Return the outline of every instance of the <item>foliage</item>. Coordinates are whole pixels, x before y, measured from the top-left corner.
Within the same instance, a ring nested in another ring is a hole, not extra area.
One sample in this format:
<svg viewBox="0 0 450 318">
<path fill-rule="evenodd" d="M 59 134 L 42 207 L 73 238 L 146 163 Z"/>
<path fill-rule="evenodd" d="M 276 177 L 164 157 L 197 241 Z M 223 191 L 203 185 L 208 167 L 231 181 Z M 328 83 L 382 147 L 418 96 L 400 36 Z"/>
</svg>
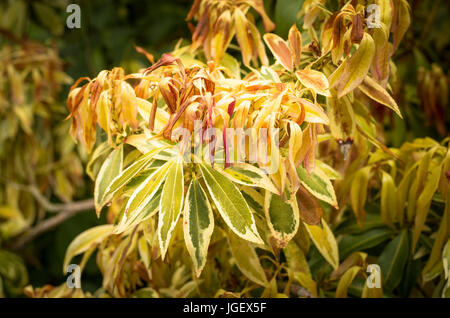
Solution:
<svg viewBox="0 0 450 318">
<path fill-rule="evenodd" d="M 107 224 L 92 227 L 78 235 L 67 248 L 62 271 L 78 257 L 82 271 L 93 253 L 103 278 L 102 287 L 93 292 L 61 286 L 27 287 L 24 292 L 31 297 L 436 297 L 449 297 L 450 177 L 450 154 L 448 137 L 439 142 L 417 133 L 417 111 L 428 123 L 437 122 L 435 135 L 445 136 L 448 77 L 444 65 L 424 63 L 426 48 L 410 41 L 411 19 L 417 2 L 403 0 L 301 1 L 295 19 L 283 12 L 289 1 L 225 1 L 195 0 L 187 17 L 192 34 L 192 42 L 180 41 L 157 61 L 142 47 L 135 47 L 148 61 L 144 68 L 109 67 L 94 77 L 82 77 L 71 86 L 67 99 L 72 138 L 87 153 L 86 173 L 95 183 L 92 195 L 97 216 L 106 215 Z M 381 269 L 381 286 L 371 289 L 367 284 L 369 264 L 378 264 Z M 408 46 L 417 60 L 417 83 L 412 83 L 406 72 L 409 57 Z M 367 5 L 374 2 L 379 6 L 381 14 L 378 27 L 371 27 Z M 245 145 L 238 154 L 234 151 L 243 140 Z M 22 124 L 23 118 L 16 111 L 14 119 Z M 19 107 L 12 95 L 10 107 Z M 268 131 L 267 140 L 260 131 Z"/>
</svg>

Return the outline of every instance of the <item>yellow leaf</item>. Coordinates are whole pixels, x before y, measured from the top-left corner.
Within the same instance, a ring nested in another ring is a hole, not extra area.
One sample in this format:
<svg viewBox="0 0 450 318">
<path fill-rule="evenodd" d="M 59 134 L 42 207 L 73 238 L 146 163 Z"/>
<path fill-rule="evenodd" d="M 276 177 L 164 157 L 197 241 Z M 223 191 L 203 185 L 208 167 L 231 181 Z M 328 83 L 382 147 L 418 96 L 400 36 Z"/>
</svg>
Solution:
<svg viewBox="0 0 450 318">
<path fill-rule="evenodd" d="M 338 96 L 339 98 L 347 94 L 360 85 L 366 76 L 372 62 L 375 50 L 375 46 L 372 37 L 365 32 L 363 38 L 357 50 L 350 58 L 346 64 L 345 68 L 341 76 L 337 87 L 338 91 Z"/>
</svg>

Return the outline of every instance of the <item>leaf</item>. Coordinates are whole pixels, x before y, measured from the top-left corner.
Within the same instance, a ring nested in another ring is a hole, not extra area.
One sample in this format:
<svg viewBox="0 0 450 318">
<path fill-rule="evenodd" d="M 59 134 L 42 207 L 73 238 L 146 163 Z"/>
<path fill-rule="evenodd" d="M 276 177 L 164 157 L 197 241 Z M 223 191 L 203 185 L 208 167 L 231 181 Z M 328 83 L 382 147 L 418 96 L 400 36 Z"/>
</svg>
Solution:
<svg viewBox="0 0 450 318">
<path fill-rule="evenodd" d="M 361 228 L 363 226 L 366 216 L 366 212 L 364 206 L 366 202 L 367 196 L 368 182 L 370 177 L 370 173 L 371 167 L 369 166 L 357 171 L 352 181 L 350 193 L 351 199 L 351 206 L 358 224 Z"/>
<path fill-rule="evenodd" d="M 102 165 L 97 176 L 95 184 L 94 193 L 94 199 L 97 215 L 98 217 L 103 206 L 102 202 L 108 187 L 117 175 L 121 174 L 123 167 L 123 147 L 121 144 L 117 149 L 113 150 L 108 156 Z"/>
<path fill-rule="evenodd" d="M 354 140 L 355 136 L 356 123 L 355 118 L 354 112 L 352 106 L 345 97 L 341 99 L 336 98 L 332 97 L 327 97 L 327 111 L 329 118 L 329 122 L 330 130 L 332 135 L 335 139 L 345 141 L 350 140 Z"/>
<path fill-rule="evenodd" d="M 170 167 L 173 165 L 173 162 L 166 162 L 165 164 L 146 177 L 134 191 L 127 203 L 125 207 L 125 210 L 119 224 L 117 226 L 114 231 L 115 234 L 119 234 L 127 230 L 144 221 L 153 215 L 159 210 L 159 206 L 161 194 L 160 187 L 164 180 Z"/>
<path fill-rule="evenodd" d="M 236 36 L 238 42 L 241 49 L 242 59 L 244 64 L 248 66 L 252 57 L 252 48 L 251 41 L 249 37 L 250 35 L 247 18 L 246 18 L 244 13 L 237 6 L 234 12 L 234 20 L 235 24 Z"/>
<path fill-rule="evenodd" d="M 339 281 L 336 291 L 336 298 L 346 298 L 347 294 L 348 288 L 353 281 L 357 274 L 361 271 L 361 267 L 359 266 L 354 266 L 350 268 L 342 275 L 342 276 Z"/>
<path fill-rule="evenodd" d="M 403 118 L 401 114 L 400 110 L 397 104 L 393 98 L 389 94 L 385 89 L 369 76 L 366 76 L 361 84 L 358 88 L 366 95 L 375 101 L 381 104 L 386 106 L 392 110 L 401 118 Z"/>
<path fill-rule="evenodd" d="M 339 264 L 339 257 L 338 248 L 335 237 L 330 229 L 324 219 L 322 219 L 322 227 L 315 225 L 309 225 L 304 223 L 309 234 L 311 238 L 318 250 L 328 263 L 336 270 Z"/>
<path fill-rule="evenodd" d="M 433 269 L 437 267 L 442 262 L 444 266 L 444 271 L 446 271 L 446 265 L 444 259 L 441 258 L 444 256 L 442 251 L 448 250 L 450 244 L 446 242 L 450 236 L 450 191 L 447 191 L 446 203 L 443 216 L 433 245 L 431 253 L 425 266 L 422 271 L 422 274 L 424 281 L 427 281 L 434 278 Z M 444 244 L 446 244 L 446 248 L 443 248 Z"/>
<path fill-rule="evenodd" d="M 268 282 L 264 271 L 261 265 L 257 254 L 251 244 L 245 240 L 243 240 L 233 234 L 229 234 L 228 238 L 230 249 L 238 267 L 243 274 L 252 281 L 258 284 L 263 286 L 267 286 Z"/>
<path fill-rule="evenodd" d="M 54 34 L 54 35 L 59 36 L 63 33 L 64 27 L 63 23 L 62 23 L 60 14 L 56 12 L 52 7 L 46 4 L 38 2 L 33 2 L 32 5 L 35 13 L 39 21 L 43 26 Z"/>
<path fill-rule="evenodd" d="M 314 297 L 317 297 L 317 284 L 312 278 L 308 263 L 304 254 L 302 250 L 294 241 L 290 241 L 284 250 L 284 251 L 289 268 L 292 273 L 293 278 L 297 281 L 310 292 L 311 292 Z"/>
<path fill-rule="evenodd" d="M 381 202 L 380 213 L 384 223 L 392 227 L 395 220 L 397 204 L 396 199 L 397 194 L 397 190 L 395 186 L 394 181 L 390 174 L 386 173 L 387 172 L 382 171 L 382 178 L 381 183 L 382 181 L 381 194 Z"/>
<path fill-rule="evenodd" d="M 184 237 L 187 249 L 193 261 L 196 276 L 199 277 L 205 264 L 206 264 L 208 247 L 214 227 L 214 218 L 210 204 L 206 195 L 198 180 L 194 178 L 191 182 L 186 197 L 183 218 Z"/>
<path fill-rule="evenodd" d="M 262 170 L 250 164 L 244 163 L 238 163 L 224 169 L 217 167 L 217 171 L 225 176 L 232 181 L 239 184 L 255 187 L 259 187 L 278 194 L 279 192 L 270 179 Z"/>
<path fill-rule="evenodd" d="M 350 255 L 339 265 L 338 269 L 332 272 L 329 277 L 331 281 L 332 280 L 338 279 L 340 277 L 345 273 L 352 267 L 354 266 L 358 266 L 360 267 L 364 265 L 367 257 L 367 254 L 362 252 L 355 252 Z"/>
<path fill-rule="evenodd" d="M 315 225 L 319 224 L 322 217 L 323 213 L 322 209 L 314 197 L 302 186 L 300 186 L 296 194 L 299 212 L 301 217 L 302 221 L 308 224 Z"/>
<path fill-rule="evenodd" d="M 391 31 L 392 29 L 393 37 L 394 51 L 396 51 L 401 41 L 410 25 L 411 21 L 409 10 L 410 12 L 409 3 L 405 0 L 400 0 L 396 2 L 395 9 L 394 18 L 392 24 Z"/>
<path fill-rule="evenodd" d="M 89 158 L 89 160 L 87 163 L 86 168 L 86 172 L 92 180 L 96 181 L 95 180 L 102 165 L 98 165 L 98 164 L 100 160 L 99 159 L 111 153 L 112 150 L 110 145 L 106 142 L 103 142 L 103 143 L 96 147 L 95 149 Z"/>
<path fill-rule="evenodd" d="M 289 71 L 293 71 L 293 63 L 290 49 L 289 49 L 288 45 L 282 38 L 275 34 L 270 33 L 266 33 L 263 37 L 265 42 L 271 51 L 275 58 L 283 67 Z"/>
<path fill-rule="evenodd" d="M 339 249 L 341 258 L 345 258 L 353 252 L 366 250 L 371 248 L 377 246 L 390 238 L 392 234 L 392 230 L 388 228 L 376 228 L 356 235 L 347 235 L 342 238 L 339 243 Z"/>
<path fill-rule="evenodd" d="M 254 218 L 246 201 L 238 189 L 233 183 L 220 173 L 212 169 L 210 164 L 200 164 L 200 169 L 209 192 L 219 212 L 227 225 L 240 237 L 246 240 L 259 244 L 264 244 L 258 233 Z"/>
<path fill-rule="evenodd" d="M 303 69 L 305 70 L 299 70 L 295 72 L 297 79 L 306 87 L 321 95 L 330 96 L 329 88 L 329 84 L 327 79 L 325 75 L 321 72 L 313 70 Z"/>
<path fill-rule="evenodd" d="M 282 248 L 286 247 L 287 243 L 295 236 L 299 226 L 299 212 L 296 198 L 293 194 L 290 199 L 291 200 L 286 201 L 281 198 L 281 196 L 266 191 L 264 209 L 269 228 L 276 241 L 278 247 Z"/>
<path fill-rule="evenodd" d="M 362 82 L 366 76 L 371 64 L 374 55 L 375 49 L 374 41 L 368 33 L 364 33 L 363 38 L 357 50 L 350 58 L 346 64 L 337 86 L 338 94 L 338 99 L 350 92 L 362 83 Z"/>
<path fill-rule="evenodd" d="M 392 291 L 400 282 L 402 278 L 403 274 L 409 254 L 409 241 L 408 234 L 407 230 L 403 230 L 396 238 L 387 244 L 387 245 L 381 254 L 378 260 L 378 264 L 380 265 L 383 277 L 384 284 L 383 285 L 384 289 L 388 292 Z"/>
<path fill-rule="evenodd" d="M 289 42 L 289 48 L 290 48 L 294 63 L 294 65 L 297 69 L 299 67 L 301 59 L 302 45 L 302 39 L 301 34 L 298 29 L 296 25 L 297 24 L 293 24 L 289 30 L 288 38 Z"/>
<path fill-rule="evenodd" d="M 442 164 L 443 163 L 435 164 L 434 161 L 430 163 L 424 183 L 422 191 L 417 199 L 417 203 L 414 222 L 413 239 L 412 248 L 414 249 L 417 243 L 419 236 L 422 231 L 424 225 L 429 212 L 431 203 L 433 196 L 438 188 L 441 170 Z"/>
<path fill-rule="evenodd" d="M 0 249 L 0 295 L 4 294 L 3 293 L 3 283 L 8 295 L 14 294 L 15 295 L 21 295 L 26 284 L 28 284 L 28 274 L 27 269 L 23 260 L 17 255 L 8 251 Z"/>
<path fill-rule="evenodd" d="M 113 224 L 107 224 L 94 227 L 87 230 L 78 235 L 70 244 L 66 251 L 63 268 L 63 272 L 66 273 L 67 268 L 71 259 L 75 256 L 85 252 L 92 247 L 100 243 L 113 232 Z"/>
<path fill-rule="evenodd" d="M 167 147 L 168 146 L 162 146 L 164 147 L 157 148 L 150 151 L 137 160 L 132 164 L 124 170 L 112 180 L 105 190 L 103 195 L 96 208 L 98 214 L 102 207 L 110 201 L 117 192 L 119 190 L 124 186 L 134 177 L 146 168 L 152 161 L 154 156 Z"/>
<path fill-rule="evenodd" d="M 319 199 L 330 204 L 335 207 L 337 207 L 337 201 L 334 189 L 332 184 L 328 177 L 319 169 L 315 169 L 309 176 L 306 169 L 299 165 L 296 170 L 299 177 L 302 185 L 314 196 Z"/>
<path fill-rule="evenodd" d="M 167 176 L 163 188 L 161 196 L 158 223 L 158 236 L 160 245 L 162 260 L 164 258 L 168 248 L 172 234 L 181 213 L 184 196 L 184 185 L 183 162 L 182 158 L 180 157 L 177 162 L 172 164 L 168 170 Z"/>
<path fill-rule="evenodd" d="M 316 159 L 316 168 L 321 170 L 330 180 L 338 180 L 342 179 L 342 174 L 327 164 L 320 160 Z"/>
</svg>

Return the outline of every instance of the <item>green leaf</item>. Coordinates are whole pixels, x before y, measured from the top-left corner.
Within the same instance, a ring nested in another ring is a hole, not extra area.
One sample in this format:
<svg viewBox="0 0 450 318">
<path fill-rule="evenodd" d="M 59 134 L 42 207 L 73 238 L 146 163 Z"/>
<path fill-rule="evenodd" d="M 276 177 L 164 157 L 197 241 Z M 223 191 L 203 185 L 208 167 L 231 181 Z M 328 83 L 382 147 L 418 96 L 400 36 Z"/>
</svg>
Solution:
<svg viewBox="0 0 450 318">
<path fill-rule="evenodd" d="M 236 186 L 227 178 L 217 171 L 213 170 L 210 164 L 200 164 L 200 169 L 209 192 L 218 210 L 225 222 L 237 235 L 246 240 L 259 244 L 264 244 L 258 233 L 253 215 L 246 201 Z"/>
<path fill-rule="evenodd" d="M 184 185 L 183 162 L 182 158 L 180 156 L 175 163 L 170 165 L 161 195 L 159 216 L 158 221 L 158 236 L 160 245 L 162 260 L 164 258 L 168 248 L 172 234 L 181 213 L 184 195 Z"/>
<path fill-rule="evenodd" d="M 273 194 L 266 190 L 264 209 L 269 228 L 276 241 L 277 245 L 282 248 L 286 247 L 287 243 L 294 237 L 297 232 L 299 225 L 299 211 L 295 195 L 292 195 L 289 201 L 284 201 L 279 195 Z"/>
<path fill-rule="evenodd" d="M 267 286 L 268 282 L 264 271 L 261 265 L 257 254 L 253 246 L 248 241 L 240 239 L 240 238 L 230 233 L 230 235 L 228 235 L 228 239 L 231 251 L 234 258 L 238 267 L 243 274 L 252 281 L 258 284 L 263 286 Z"/>
<path fill-rule="evenodd" d="M 39 21 L 43 26 L 54 34 L 58 36 L 62 34 L 64 30 L 64 26 L 61 20 L 61 15 L 55 12 L 55 10 L 49 5 L 38 2 L 34 2 L 32 3 L 34 11 Z"/>
<path fill-rule="evenodd" d="M 107 225 L 102 225 L 91 228 L 85 231 L 80 234 L 72 241 L 67 249 L 64 260 L 63 271 L 65 274 L 70 261 L 73 257 L 80 254 L 85 252 L 94 246 L 102 242 L 104 238 L 105 238 L 111 234 L 113 230 L 113 224 L 105 224 Z"/>
<path fill-rule="evenodd" d="M 97 176 L 95 184 L 94 193 L 94 200 L 97 214 L 98 216 L 103 206 L 102 202 L 105 196 L 108 187 L 114 179 L 118 175 L 122 172 L 123 166 L 123 147 L 121 144 L 117 149 L 113 150 L 108 156 L 102 165 Z"/>
<path fill-rule="evenodd" d="M 384 290 L 388 292 L 392 291 L 401 281 L 408 258 L 409 254 L 409 244 L 408 231 L 404 229 L 396 238 L 387 244 L 387 245 L 379 257 L 378 262 L 381 268 L 384 283 L 383 286 Z"/>
<path fill-rule="evenodd" d="M 337 201 L 334 189 L 332 184 L 330 180 L 320 169 L 316 169 L 309 175 L 305 168 L 300 165 L 297 168 L 297 173 L 300 179 L 301 184 L 314 196 L 319 199 L 330 204 L 335 207 L 337 207 Z"/>
<path fill-rule="evenodd" d="M 385 228 L 376 228 L 360 234 L 356 235 L 348 235 L 343 237 L 339 243 L 339 247 L 341 259 L 345 258 L 353 252 L 358 251 L 362 251 L 376 246 L 380 244 L 389 239 L 392 233 L 392 230 Z"/>
<path fill-rule="evenodd" d="M 196 276 L 199 277 L 203 268 L 206 263 L 208 247 L 214 227 L 214 222 L 213 213 L 210 204 L 206 195 L 198 180 L 194 178 L 189 187 L 186 198 L 183 216 L 184 236 L 187 249 L 193 261 Z"/>
</svg>

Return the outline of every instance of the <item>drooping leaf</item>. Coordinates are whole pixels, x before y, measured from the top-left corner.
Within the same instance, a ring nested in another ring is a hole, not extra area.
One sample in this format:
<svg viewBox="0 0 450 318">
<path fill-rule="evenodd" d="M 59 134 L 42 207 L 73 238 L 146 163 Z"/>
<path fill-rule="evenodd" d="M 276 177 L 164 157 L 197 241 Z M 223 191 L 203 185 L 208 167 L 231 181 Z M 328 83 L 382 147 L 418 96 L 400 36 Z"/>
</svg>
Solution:
<svg viewBox="0 0 450 318">
<path fill-rule="evenodd" d="M 66 252 L 63 264 L 63 272 L 66 273 L 67 267 L 72 258 L 75 256 L 85 252 L 93 246 L 97 245 L 113 232 L 113 224 L 107 224 L 94 227 L 87 230 L 78 235 L 70 244 L 66 251 Z"/>
<path fill-rule="evenodd" d="M 392 179 L 391 175 L 383 171 L 382 173 L 381 202 L 380 212 L 383 220 L 387 225 L 393 226 L 393 222 L 395 221 L 397 204 L 396 199 L 396 189 L 393 178 Z"/>
<path fill-rule="evenodd" d="M 350 193 L 351 199 L 351 203 L 352 209 L 355 215 L 358 224 L 361 228 L 366 218 L 366 212 L 364 206 L 366 202 L 367 196 L 367 188 L 370 177 L 371 166 L 365 167 L 357 171 L 352 181 Z"/>
<path fill-rule="evenodd" d="M 361 84 L 359 88 L 363 93 L 372 99 L 381 104 L 386 106 L 391 109 L 401 118 L 403 118 L 401 114 L 400 110 L 397 104 L 393 98 L 389 94 L 385 89 L 369 76 L 366 76 Z"/>
<path fill-rule="evenodd" d="M 402 278 L 406 263 L 408 259 L 410 246 L 409 241 L 408 234 L 407 230 L 403 230 L 395 239 L 388 243 L 388 244 L 384 250 L 380 255 L 378 262 L 381 268 L 384 283 L 383 288 L 388 292 L 393 290 L 400 282 Z"/>
<path fill-rule="evenodd" d="M 243 274 L 252 281 L 258 284 L 263 286 L 267 286 L 268 284 L 267 278 L 254 248 L 249 242 L 238 237 L 236 235 L 230 234 L 228 237 L 229 245 L 233 256 L 236 261 L 236 264 Z"/>
<path fill-rule="evenodd" d="M 350 58 L 346 64 L 341 76 L 339 79 L 337 87 L 338 93 L 338 99 L 350 92 L 362 83 L 367 74 L 373 59 L 375 48 L 374 42 L 372 38 L 368 33 L 364 33 L 363 38 L 357 50 Z"/>
</svg>

